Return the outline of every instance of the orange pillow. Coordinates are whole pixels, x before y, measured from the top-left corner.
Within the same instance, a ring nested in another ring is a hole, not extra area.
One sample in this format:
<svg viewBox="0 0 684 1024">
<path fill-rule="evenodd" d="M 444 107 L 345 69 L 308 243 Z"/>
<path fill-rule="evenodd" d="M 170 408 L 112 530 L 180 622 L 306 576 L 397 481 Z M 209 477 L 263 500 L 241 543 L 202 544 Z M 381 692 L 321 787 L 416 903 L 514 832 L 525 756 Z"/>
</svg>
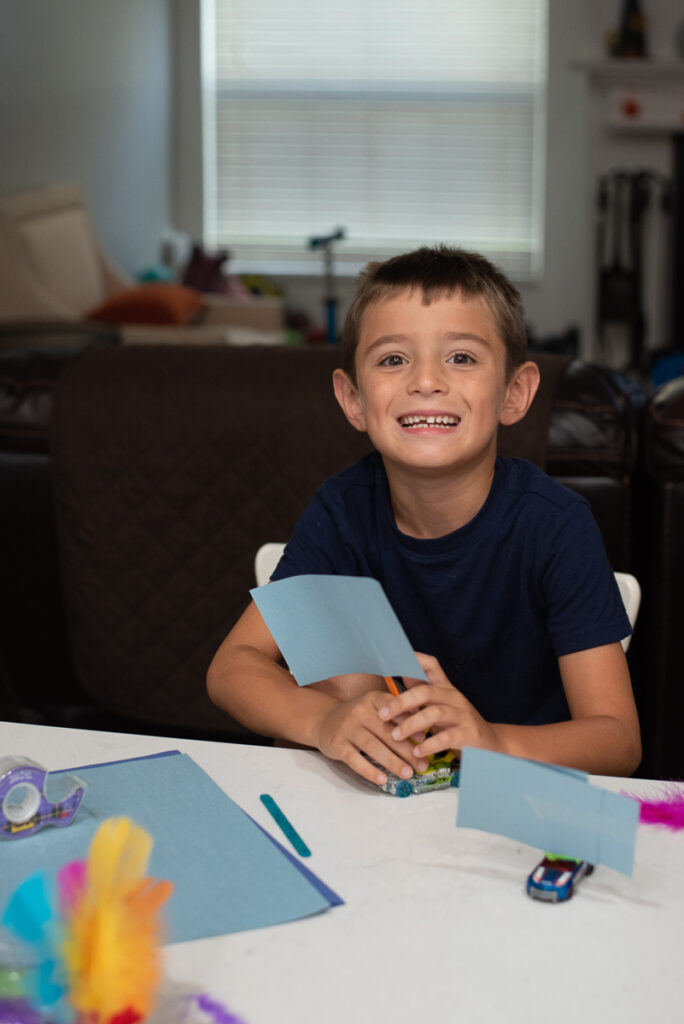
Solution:
<svg viewBox="0 0 684 1024">
<path fill-rule="evenodd" d="M 117 324 L 137 324 L 184 325 L 189 323 L 205 305 L 203 298 L 197 291 L 179 284 L 169 283 L 150 283 L 114 294 L 87 314 L 85 319 Z"/>
</svg>

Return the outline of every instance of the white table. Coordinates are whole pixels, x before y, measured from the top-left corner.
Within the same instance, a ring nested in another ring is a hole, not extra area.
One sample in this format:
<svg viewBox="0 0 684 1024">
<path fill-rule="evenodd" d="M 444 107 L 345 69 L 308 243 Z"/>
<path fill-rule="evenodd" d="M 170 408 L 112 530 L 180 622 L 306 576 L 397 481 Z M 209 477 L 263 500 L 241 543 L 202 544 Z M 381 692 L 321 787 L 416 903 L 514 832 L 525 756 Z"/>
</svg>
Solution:
<svg viewBox="0 0 684 1024">
<path fill-rule="evenodd" d="M 193 757 L 237 803 L 284 844 L 288 845 L 257 797 L 270 791 L 313 851 L 306 863 L 345 900 L 345 905 L 291 924 L 166 947 L 167 975 L 171 983 L 186 983 L 219 999 L 249 1024 L 398 1024 L 430 1021 L 543 1024 L 681 1022 L 684 1018 L 681 976 L 684 945 L 684 834 L 640 827 L 632 879 L 602 867 L 582 883 L 574 899 L 563 905 L 542 904 L 525 896 L 524 881 L 540 853 L 508 839 L 454 827 L 458 794 L 454 789 L 400 800 L 372 790 L 314 752 L 0 723 L 0 754 L 22 753 L 53 769 L 177 748 Z M 596 779 L 613 790 L 654 791 L 658 784 L 634 780 Z"/>
</svg>

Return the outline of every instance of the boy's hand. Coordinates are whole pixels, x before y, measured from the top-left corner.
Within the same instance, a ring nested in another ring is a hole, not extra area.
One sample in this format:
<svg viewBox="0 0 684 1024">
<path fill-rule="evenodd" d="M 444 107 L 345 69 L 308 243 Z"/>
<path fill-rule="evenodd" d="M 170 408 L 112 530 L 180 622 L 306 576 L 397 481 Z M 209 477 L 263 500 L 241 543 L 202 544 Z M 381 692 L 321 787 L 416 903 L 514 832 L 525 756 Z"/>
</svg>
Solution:
<svg viewBox="0 0 684 1024">
<path fill-rule="evenodd" d="M 391 738 L 399 742 L 409 737 L 414 737 L 419 740 L 413 751 L 414 755 L 425 757 L 447 749 L 459 751 L 466 746 L 482 748 L 497 751 L 501 750 L 495 730 L 476 710 L 472 704 L 450 683 L 436 658 L 416 652 L 417 657 L 428 677 L 428 683 L 418 680 L 404 679 L 408 690 L 398 696 L 383 699 L 377 711 L 380 719 L 392 725 Z"/>
<path fill-rule="evenodd" d="M 395 723 L 381 721 L 379 711 L 387 702 L 387 696 L 381 691 L 371 691 L 349 700 L 340 702 L 321 719 L 316 745 L 326 756 L 345 763 L 361 776 L 371 782 L 382 786 L 387 780 L 386 775 L 367 760 L 365 754 L 387 770 L 403 778 L 410 778 L 415 771 L 425 771 L 429 766 L 422 756 L 418 756 L 412 743 L 407 738 L 395 739 L 392 735 Z"/>
</svg>

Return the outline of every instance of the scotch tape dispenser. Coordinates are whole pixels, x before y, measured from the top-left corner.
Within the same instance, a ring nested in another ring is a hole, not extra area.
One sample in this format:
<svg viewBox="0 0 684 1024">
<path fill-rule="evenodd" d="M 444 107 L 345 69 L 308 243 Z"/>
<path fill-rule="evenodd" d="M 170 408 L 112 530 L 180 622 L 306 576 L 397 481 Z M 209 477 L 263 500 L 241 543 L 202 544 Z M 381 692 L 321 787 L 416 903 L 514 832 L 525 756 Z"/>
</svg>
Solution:
<svg viewBox="0 0 684 1024">
<path fill-rule="evenodd" d="M 62 772 L 51 774 L 39 764 L 23 756 L 11 755 L 0 757 L 0 838 L 11 839 L 31 835 L 47 825 L 66 826 L 72 822 L 80 806 L 86 787 L 85 783 L 72 774 Z"/>
</svg>

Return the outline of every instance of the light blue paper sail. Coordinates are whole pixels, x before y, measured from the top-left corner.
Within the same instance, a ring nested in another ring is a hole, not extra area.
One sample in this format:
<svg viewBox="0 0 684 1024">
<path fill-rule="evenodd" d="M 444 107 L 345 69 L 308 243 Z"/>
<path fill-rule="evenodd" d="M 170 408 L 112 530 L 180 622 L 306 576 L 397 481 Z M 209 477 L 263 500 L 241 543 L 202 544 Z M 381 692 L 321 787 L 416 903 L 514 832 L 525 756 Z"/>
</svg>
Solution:
<svg viewBox="0 0 684 1024">
<path fill-rule="evenodd" d="M 298 685 L 304 686 L 332 676 L 350 673 L 367 673 L 389 676 L 396 675 L 427 680 L 397 616 L 379 582 L 371 578 L 330 575 L 301 575 L 273 582 L 251 590 L 251 595 Z"/>
<path fill-rule="evenodd" d="M 590 784 L 586 774 L 559 767 L 474 748 L 462 750 L 457 826 L 474 828 L 502 835 L 555 854 L 607 866 L 630 876 L 632 872 L 639 806 L 636 801 Z"/>
</svg>

